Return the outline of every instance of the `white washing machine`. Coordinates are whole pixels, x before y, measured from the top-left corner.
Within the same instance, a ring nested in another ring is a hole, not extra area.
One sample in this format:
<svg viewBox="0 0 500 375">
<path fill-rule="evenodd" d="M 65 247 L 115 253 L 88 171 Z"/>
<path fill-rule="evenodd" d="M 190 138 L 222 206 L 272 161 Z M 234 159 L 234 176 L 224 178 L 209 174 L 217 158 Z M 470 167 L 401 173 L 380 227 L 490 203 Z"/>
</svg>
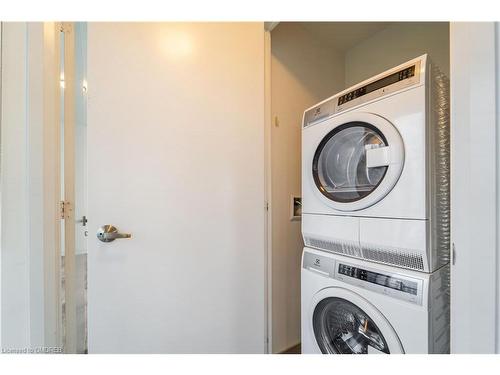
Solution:
<svg viewBox="0 0 500 375">
<path fill-rule="evenodd" d="M 348 354 L 441 353 L 449 353 L 450 338 L 449 323 L 449 264 L 430 274 L 381 265 L 374 265 L 368 262 L 312 249 L 305 248 L 303 253 L 301 282 L 302 294 L 302 353 Z"/>
<path fill-rule="evenodd" d="M 449 138 L 448 79 L 423 55 L 365 81 L 335 95 L 305 111 L 302 132 L 302 195 L 303 199 L 302 232 L 306 246 L 391 265 L 430 273 L 449 262 L 449 169 Z"/>
</svg>

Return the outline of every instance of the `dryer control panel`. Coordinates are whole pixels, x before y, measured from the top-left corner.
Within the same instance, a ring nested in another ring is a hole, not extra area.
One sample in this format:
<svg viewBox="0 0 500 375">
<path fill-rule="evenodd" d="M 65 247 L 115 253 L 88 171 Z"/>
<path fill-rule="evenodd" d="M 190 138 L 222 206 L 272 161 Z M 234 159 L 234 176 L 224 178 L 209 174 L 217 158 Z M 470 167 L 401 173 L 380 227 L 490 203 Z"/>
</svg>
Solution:
<svg viewBox="0 0 500 375">
<path fill-rule="evenodd" d="M 385 87 L 415 76 L 415 72 L 416 64 L 406 68 L 363 86 L 357 88 L 345 94 L 338 97 L 337 102 L 338 106 L 340 106 L 351 101 L 375 91 Z"/>
<path fill-rule="evenodd" d="M 328 118 L 333 115 L 384 96 L 398 92 L 423 83 L 421 76 L 422 68 L 425 63 L 426 56 L 422 56 L 383 73 L 339 93 L 308 110 L 304 113 L 303 128 L 312 125 Z"/>
</svg>

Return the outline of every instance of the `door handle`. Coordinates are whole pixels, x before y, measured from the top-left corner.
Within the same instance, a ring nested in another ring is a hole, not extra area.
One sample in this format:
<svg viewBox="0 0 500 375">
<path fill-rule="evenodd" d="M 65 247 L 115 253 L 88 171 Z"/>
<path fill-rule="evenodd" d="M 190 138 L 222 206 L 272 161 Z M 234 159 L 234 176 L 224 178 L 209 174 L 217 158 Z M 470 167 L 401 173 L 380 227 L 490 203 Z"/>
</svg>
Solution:
<svg viewBox="0 0 500 375">
<path fill-rule="evenodd" d="M 115 240 L 116 239 L 131 238 L 132 235 L 128 233 L 119 233 L 117 228 L 115 226 L 111 225 L 104 225 L 99 228 L 97 232 L 97 237 L 100 241 L 105 242 L 111 242 Z"/>
<path fill-rule="evenodd" d="M 77 223 L 82 223 L 82 226 L 86 226 L 86 225 L 88 221 L 89 220 L 85 217 L 87 216 L 82 216 L 82 219 L 74 221 Z"/>
<path fill-rule="evenodd" d="M 372 148 L 366 148 L 366 167 L 371 168 L 384 166 L 388 166 L 390 163 L 390 149 L 388 145 L 384 147 Z"/>
</svg>

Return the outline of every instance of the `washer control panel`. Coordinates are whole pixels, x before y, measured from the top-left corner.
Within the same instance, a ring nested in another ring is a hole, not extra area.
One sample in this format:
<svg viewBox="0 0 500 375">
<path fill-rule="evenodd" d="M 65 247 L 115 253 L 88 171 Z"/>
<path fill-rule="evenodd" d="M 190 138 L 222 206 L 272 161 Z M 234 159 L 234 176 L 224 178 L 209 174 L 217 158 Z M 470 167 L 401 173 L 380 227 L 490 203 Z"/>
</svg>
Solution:
<svg viewBox="0 0 500 375">
<path fill-rule="evenodd" d="M 335 274 L 335 278 L 344 282 L 377 292 L 410 302 L 418 304 L 422 304 L 422 294 L 423 280 L 397 274 L 387 273 L 372 269 L 362 268 L 348 263 L 338 262 L 336 266 Z"/>
<path fill-rule="evenodd" d="M 302 267 L 307 270 L 324 277 L 330 278 L 378 293 L 386 295 L 415 304 L 422 305 L 423 299 L 423 295 L 424 279 L 408 276 L 404 274 L 386 272 L 374 267 L 370 267 L 360 266 L 340 260 L 336 260 L 329 256 L 317 254 L 312 252 L 305 251 L 303 256 Z"/>
</svg>

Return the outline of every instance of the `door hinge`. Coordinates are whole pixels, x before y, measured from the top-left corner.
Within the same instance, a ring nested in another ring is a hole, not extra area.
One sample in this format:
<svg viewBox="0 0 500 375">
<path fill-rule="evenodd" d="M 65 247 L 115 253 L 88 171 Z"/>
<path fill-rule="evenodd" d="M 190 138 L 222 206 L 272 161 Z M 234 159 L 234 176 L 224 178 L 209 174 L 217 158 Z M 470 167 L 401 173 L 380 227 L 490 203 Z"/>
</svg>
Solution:
<svg viewBox="0 0 500 375">
<path fill-rule="evenodd" d="M 60 32 L 68 34 L 72 32 L 72 23 L 70 22 L 61 22 L 59 25 Z"/>
<path fill-rule="evenodd" d="M 65 203 L 64 201 L 60 201 L 59 203 L 59 207 L 60 219 L 64 219 L 65 209 Z"/>
<path fill-rule="evenodd" d="M 60 217 L 61 219 L 65 219 L 65 217 L 69 210 L 69 207 L 70 203 L 66 201 L 60 201 L 59 204 L 59 209 Z"/>
<path fill-rule="evenodd" d="M 269 202 L 265 202 L 265 210 L 268 211 L 269 211 Z"/>
</svg>

